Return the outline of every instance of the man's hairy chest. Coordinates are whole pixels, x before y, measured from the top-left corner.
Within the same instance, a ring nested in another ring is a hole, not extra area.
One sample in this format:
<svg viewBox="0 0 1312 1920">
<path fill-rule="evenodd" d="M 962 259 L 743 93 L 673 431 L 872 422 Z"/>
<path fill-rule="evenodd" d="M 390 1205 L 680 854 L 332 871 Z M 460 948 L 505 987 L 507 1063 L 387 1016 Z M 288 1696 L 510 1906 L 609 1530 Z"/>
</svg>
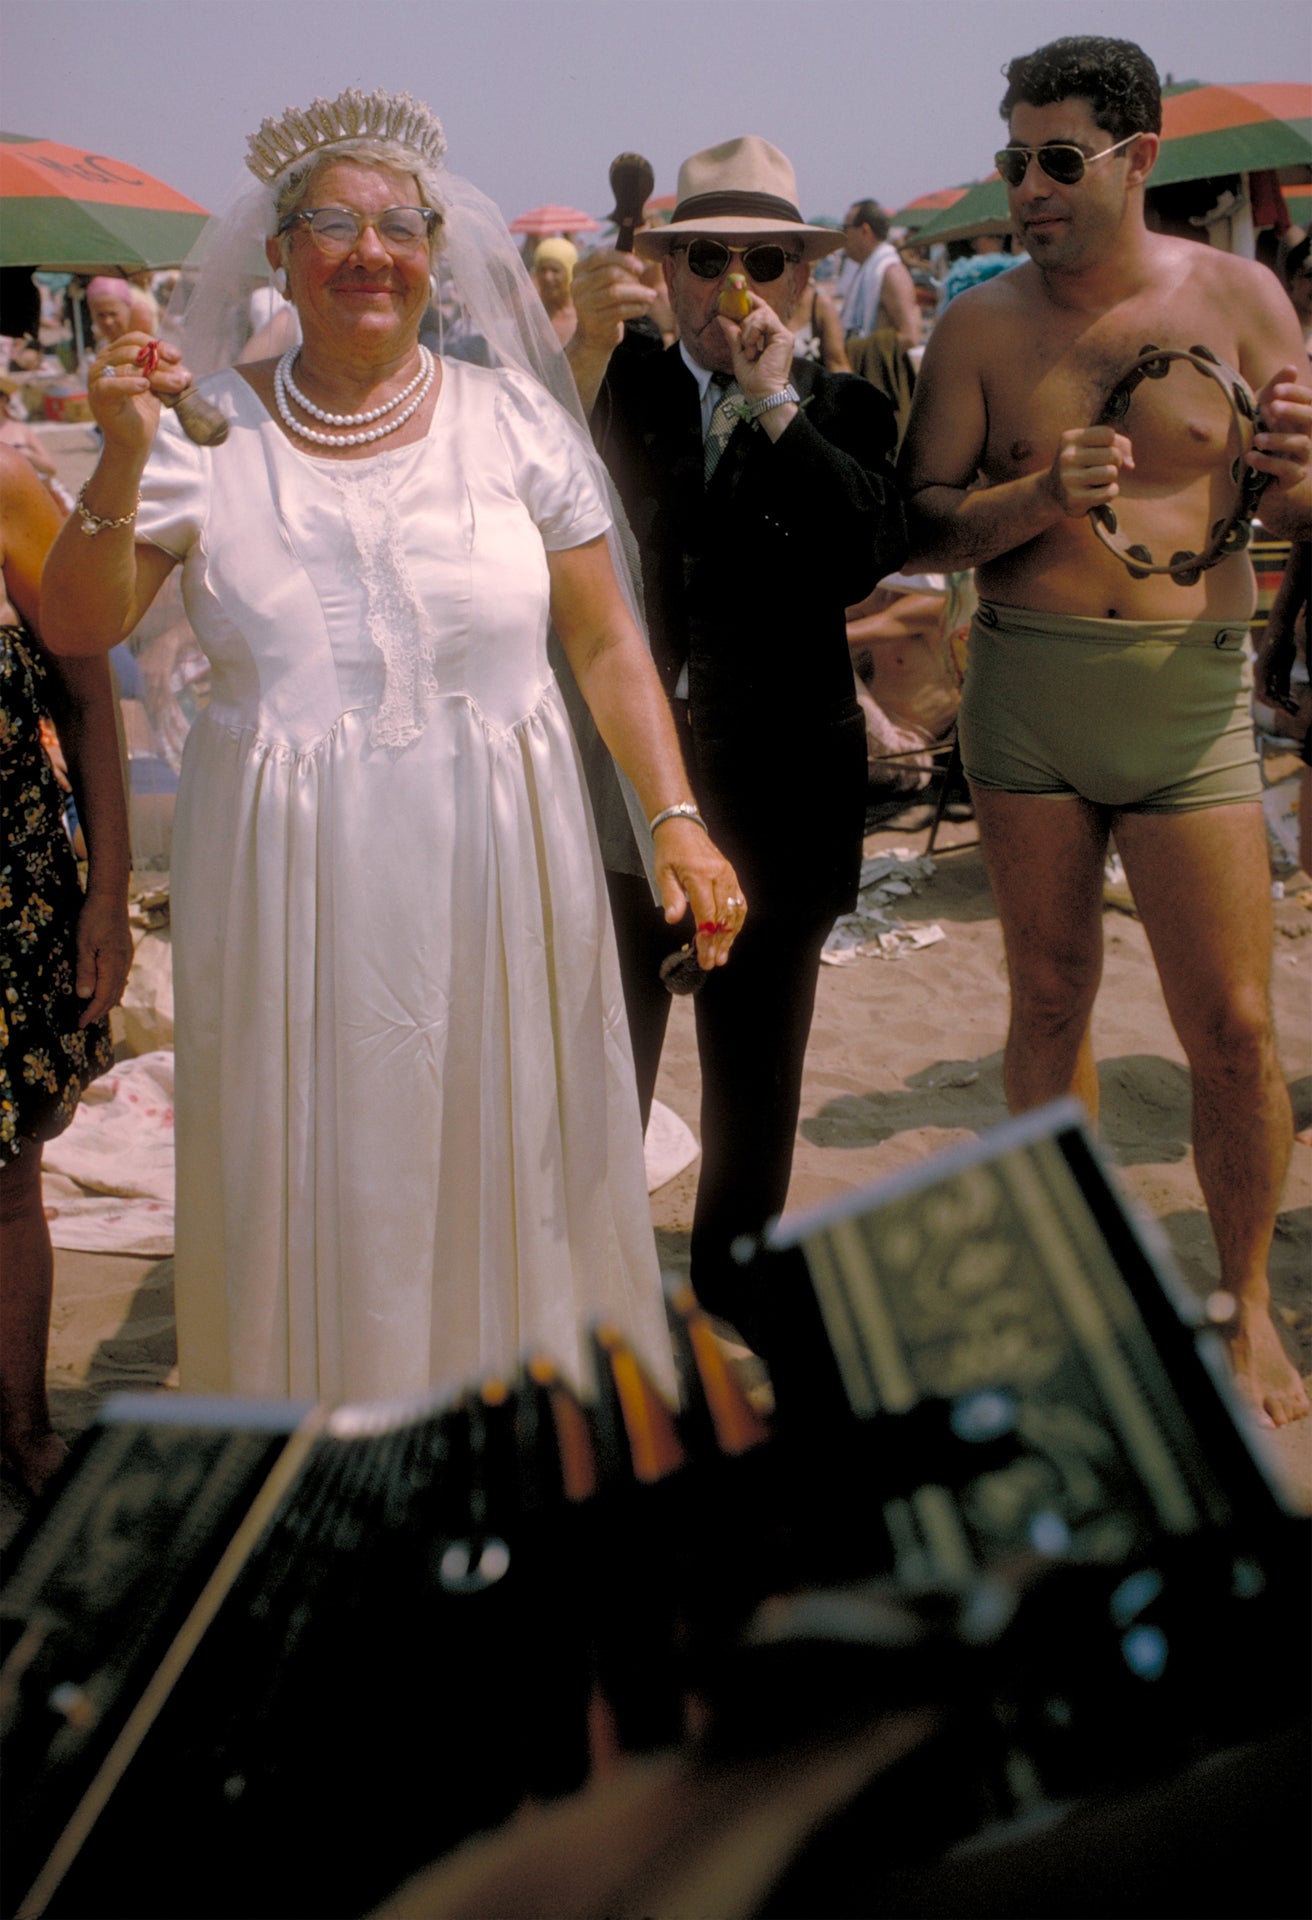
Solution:
<svg viewBox="0 0 1312 1920">
<path fill-rule="evenodd" d="M 1015 327 L 999 334 L 999 350 L 991 356 L 983 378 L 988 427 L 983 468 L 991 479 L 1007 478 L 1049 464 L 1065 431 L 1095 424 L 1112 389 L 1147 346 L 1182 349 L 1203 345 L 1222 362 L 1235 366 L 1240 349 L 1234 319 L 1219 306 L 1193 300 L 1144 297 L 1095 318 L 1065 314 L 1038 317 L 1029 328 Z M 1163 379 L 1138 383 L 1117 429 L 1130 439 L 1137 466 L 1165 472 L 1173 466 L 1202 467 L 1222 461 L 1232 433 L 1229 406 L 1219 386 L 1184 363 L 1173 363 Z"/>
</svg>

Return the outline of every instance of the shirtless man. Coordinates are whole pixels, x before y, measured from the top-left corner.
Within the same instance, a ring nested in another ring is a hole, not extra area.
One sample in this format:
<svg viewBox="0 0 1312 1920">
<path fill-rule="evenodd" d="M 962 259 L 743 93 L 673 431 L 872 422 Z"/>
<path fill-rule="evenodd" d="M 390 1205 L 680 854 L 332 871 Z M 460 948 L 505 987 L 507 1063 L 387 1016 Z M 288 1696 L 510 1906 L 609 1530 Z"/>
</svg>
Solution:
<svg viewBox="0 0 1312 1920">
<path fill-rule="evenodd" d="M 1255 592 L 1250 564 L 1240 552 L 1183 585 L 1165 574 L 1135 579 L 1086 524 L 1090 507 L 1119 498 L 1122 533 L 1162 561 L 1203 541 L 1234 501 L 1229 407 L 1210 380 L 1182 362 L 1139 388 L 1126 421 L 1092 427 L 1109 389 L 1147 343 L 1175 349 L 1204 343 L 1255 390 L 1265 423 L 1247 463 L 1269 477 L 1260 512 L 1268 531 L 1284 538 L 1308 531 L 1312 395 L 1297 324 L 1281 286 L 1261 265 L 1146 230 L 1143 192 L 1159 147 L 1160 96 L 1154 67 L 1132 42 L 1066 38 L 1011 63 L 1003 106 L 1012 147 L 998 162 L 1029 262 L 958 298 L 938 322 L 921 371 L 903 455 L 914 569 L 976 569 L 981 608 L 972 631 L 960 726 L 963 754 L 1004 936 L 1012 999 L 1003 1070 L 1013 1112 L 1074 1091 L 1096 1117 L 1098 1089 L 1089 1025 L 1102 965 L 1102 882 L 1109 832 L 1113 830 L 1192 1076 L 1194 1160 L 1216 1238 L 1234 1377 L 1263 1424 L 1280 1425 L 1308 1414 L 1308 1396 L 1271 1323 L 1267 1260 L 1293 1134 L 1290 1104 L 1276 1060 L 1268 993 L 1272 951 L 1269 862 L 1251 734 L 1245 640 Z"/>
</svg>

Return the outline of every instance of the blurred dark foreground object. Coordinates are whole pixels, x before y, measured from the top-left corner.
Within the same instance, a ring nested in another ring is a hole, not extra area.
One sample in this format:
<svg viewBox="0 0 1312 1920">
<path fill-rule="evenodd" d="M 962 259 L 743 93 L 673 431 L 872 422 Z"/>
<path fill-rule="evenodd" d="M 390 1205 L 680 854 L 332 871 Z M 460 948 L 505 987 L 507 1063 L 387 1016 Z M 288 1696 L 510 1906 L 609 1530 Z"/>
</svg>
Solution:
<svg viewBox="0 0 1312 1920">
<path fill-rule="evenodd" d="M 1306 1914 L 1308 1523 L 1284 1509 L 1231 1396 L 1219 1345 L 1123 1209 L 1071 1107 L 1062 1105 L 774 1234 L 744 1257 L 759 1293 L 777 1405 L 769 1425 L 747 1399 L 686 1288 L 670 1295 L 681 1405 L 668 1408 L 617 1331 L 595 1329 L 593 1393 L 579 1400 L 544 1358 L 437 1403 L 321 1410 L 159 1398 L 112 1402 L 12 1556 L 3 1595 L 4 1913 L 102 1920 L 318 1920 L 350 1915 L 735 1920 L 735 1916 Z"/>
<path fill-rule="evenodd" d="M 1307 1826 L 1308 1745 L 1305 1731 L 1292 1730 L 1191 1763 L 1169 1777 L 993 1826 L 923 1860 L 907 1836 L 922 1835 L 963 1769 L 942 1725 L 905 1713 L 882 1716 L 861 1732 L 722 1769 L 684 1754 L 628 1763 L 618 1776 L 547 1812 L 531 1812 L 501 1834 L 473 1842 L 405 1887 L 377 1911 L 376 1920 L 561 1920 L 951 1920 L 963 1915 L 1012 1920 L 1226 1920 L 1258 1911 L 1297 1920 L 1308 1911 Z"/>
</svg>

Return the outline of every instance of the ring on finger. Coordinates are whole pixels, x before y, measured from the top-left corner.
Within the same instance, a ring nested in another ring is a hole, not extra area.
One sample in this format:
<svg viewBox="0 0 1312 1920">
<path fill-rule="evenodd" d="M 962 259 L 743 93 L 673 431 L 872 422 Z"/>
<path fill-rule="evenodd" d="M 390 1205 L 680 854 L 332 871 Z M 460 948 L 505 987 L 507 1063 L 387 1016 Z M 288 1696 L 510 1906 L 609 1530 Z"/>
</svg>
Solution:
<svg viewBox="0 0 1312 1920">
<path fill-rule="evenodd" d="M 100 377 L 102 381 L 111 379 L 115 377 L 115 368 L 113 364 L 108 364 L 102 369 Z"/>
</svg>

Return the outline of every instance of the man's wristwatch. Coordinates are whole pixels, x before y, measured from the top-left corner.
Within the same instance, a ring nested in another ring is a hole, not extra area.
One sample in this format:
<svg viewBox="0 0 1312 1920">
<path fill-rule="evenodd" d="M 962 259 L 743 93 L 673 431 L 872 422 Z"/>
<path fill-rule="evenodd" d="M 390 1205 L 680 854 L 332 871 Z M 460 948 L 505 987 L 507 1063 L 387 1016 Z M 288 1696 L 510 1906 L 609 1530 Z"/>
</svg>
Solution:
<svg viewBox="0 0 1312 1920">
<path fill-rule="evenodd" d="M 754 421 L 767 412 L 787 404 L 800 404 L 800 397 L 791 383 L 779 391 L 751 401 L 747 407 L 748 418 Z"/>
</svg>

